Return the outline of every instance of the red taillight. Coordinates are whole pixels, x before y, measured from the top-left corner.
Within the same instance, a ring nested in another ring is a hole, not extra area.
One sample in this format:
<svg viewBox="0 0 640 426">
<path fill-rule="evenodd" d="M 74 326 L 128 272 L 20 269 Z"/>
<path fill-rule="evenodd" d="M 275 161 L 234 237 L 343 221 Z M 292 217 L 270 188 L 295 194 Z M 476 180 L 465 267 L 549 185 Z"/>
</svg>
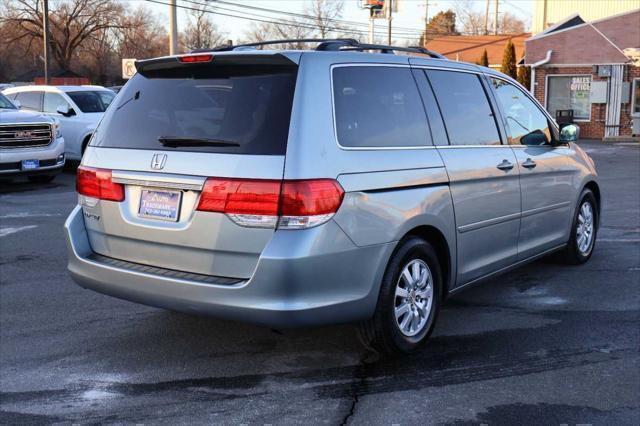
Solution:
<svg viewBox="0 0 640 426">
<path fill-rule="evenodd" d="M 192 55 L 180 56 L 179 55 L 178 60 L 183 63 L 200 63 L 211 62 L 213 58 L 213 55 L 207 54 L 203 55 L 199 54 L 201 55 Z"/>
<path fill-rule="evenodd" d="M 319 179 L 315 180 L 309 180 L 287 181 L 283 183 L 281 203 L 281 214 L 284 216 L 311 216 L 335 213 L 341 204 L 344 193 L 344 191 L 336 181 L 329 179 Z"/>
<path fill-rule="evenodd" d="M 271 180 L 254 180 L 209 178 L 205 183 L 197 210 L 237 214 L 260 215 L 277 215 L 281 181 Z"/>
<path fill-rule="evenodd" d="M 112 174 L 110 170 L 80 166 L 77 171 L 76 186 L 77 192 L 82 195 L 99 199 L 119 202 L 124 200 L 124 185 L 112 182 Z"/>
<path fill-rule="evenodd" d="M 283 181 L 275 180 L 265 180 L 209 178 L 205 183 L 197 209 L 201 211 L 218 212 L 228 214 L 234 221 L 245 226 L 259 226 L 272 227 L 276 222 L 278 216 L 285 219 L 280 221 L 281 227 L 296 228 L 303 228 L 323 223 L 335 213 L 341 204 L 344 192 L 336 181 L 329 179 Z M 298 220 L 295 218 L 309 218 L 319 216 L 316 220 Z M 256 216 L 263 216 L 259 220 Z"/>
</svg>

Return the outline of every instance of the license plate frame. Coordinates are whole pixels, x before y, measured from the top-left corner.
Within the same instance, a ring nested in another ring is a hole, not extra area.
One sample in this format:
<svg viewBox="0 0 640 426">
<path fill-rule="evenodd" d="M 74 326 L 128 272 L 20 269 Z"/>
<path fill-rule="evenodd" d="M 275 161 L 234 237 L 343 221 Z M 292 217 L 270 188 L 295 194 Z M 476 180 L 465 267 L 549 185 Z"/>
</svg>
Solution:
<svg viewBox="0 0 640 426">
<path fill-rule="evenodd" d="M 21 170 L 25 171 L 30 170 L 35 170 L 40 168 L 40 164 L 38 159 L 27 159 L 21 161 Z"/>
<path fill-rule="evenodd" d="M 138 216 L 144 218 L 168 222 L 176 222 L 179 220 L 182 201 L 182 192 L 160 189 L 141 189 L 138 211 Z"/>
</svg>

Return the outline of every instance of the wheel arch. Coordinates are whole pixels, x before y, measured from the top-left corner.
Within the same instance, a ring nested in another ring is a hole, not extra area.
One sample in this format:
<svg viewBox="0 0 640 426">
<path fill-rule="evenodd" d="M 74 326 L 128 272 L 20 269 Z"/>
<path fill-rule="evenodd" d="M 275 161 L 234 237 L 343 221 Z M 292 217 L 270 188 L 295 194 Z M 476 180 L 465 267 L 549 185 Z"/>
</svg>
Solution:
<svg viewBox="0 0 640 426">
<path fill-rule="evenodd" d="M 601 204 L 601 194 L 599 186 L 595 181 L 592 180 L 587 182 L 584 186 L 584 189 L 588 189 L 592 191 L 596 199 L 598 212 L 598 219 L 600 218 L 602 202 Z"/>
<path fill-rule="evenodd" d="M 88 145 L 93 133 L 93 131 L 84 135 L 82 140 L 81 147 L 81 153 L 80 151 L 81 156 L 83 155 Z"/>
<path fill-rule="evenodd" d="M 444 300 L 448 292 L 452 287 L 452 277 L 454 269 L 452 255 L 452 251 L 446 238 L 443 232 L 436 227 L 431 225 L 420 225 L 408 231 L 403 238 L 403 240 L 409 237 L 414 236 L 421 238 L 433 245 L 438 255 L 438 259 L 440 264 L 440 268 L 443 274 L 443 286 L 441 295 Z"/>
</svg>

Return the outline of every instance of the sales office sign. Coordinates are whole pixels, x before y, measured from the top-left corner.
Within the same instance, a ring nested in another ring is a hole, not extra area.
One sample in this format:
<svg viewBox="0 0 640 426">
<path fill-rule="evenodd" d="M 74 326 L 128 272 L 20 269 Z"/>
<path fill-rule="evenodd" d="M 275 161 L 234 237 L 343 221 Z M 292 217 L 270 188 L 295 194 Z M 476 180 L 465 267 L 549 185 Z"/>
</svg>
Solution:
<svg viewBox="0 0 640 426">
<path fill-rule="evenodd" d="M 572 77 L 571 82 L 570 89 L 572 92 L 581 91 L 589 91 L 591 84 L 591 76 L 582 76 L 580 77 Z"/>
</svg>

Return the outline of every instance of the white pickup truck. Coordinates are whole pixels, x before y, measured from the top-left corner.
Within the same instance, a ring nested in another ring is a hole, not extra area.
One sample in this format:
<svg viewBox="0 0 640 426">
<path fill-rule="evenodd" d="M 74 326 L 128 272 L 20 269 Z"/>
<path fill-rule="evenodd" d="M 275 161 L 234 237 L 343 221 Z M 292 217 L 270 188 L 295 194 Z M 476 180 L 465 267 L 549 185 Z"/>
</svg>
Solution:
<svg viewBox="0 0 640 426">
<path fill-rule="evenodd" d="M 0 179 L 22 176 L 27 176 L 29 180 L 36 182 L 50 182 L 63 169 L 65 162 L 65 145 L 59 123 L 55 119 L 39 113 L 22 110 L 0 93 Z"/>
</svg>

